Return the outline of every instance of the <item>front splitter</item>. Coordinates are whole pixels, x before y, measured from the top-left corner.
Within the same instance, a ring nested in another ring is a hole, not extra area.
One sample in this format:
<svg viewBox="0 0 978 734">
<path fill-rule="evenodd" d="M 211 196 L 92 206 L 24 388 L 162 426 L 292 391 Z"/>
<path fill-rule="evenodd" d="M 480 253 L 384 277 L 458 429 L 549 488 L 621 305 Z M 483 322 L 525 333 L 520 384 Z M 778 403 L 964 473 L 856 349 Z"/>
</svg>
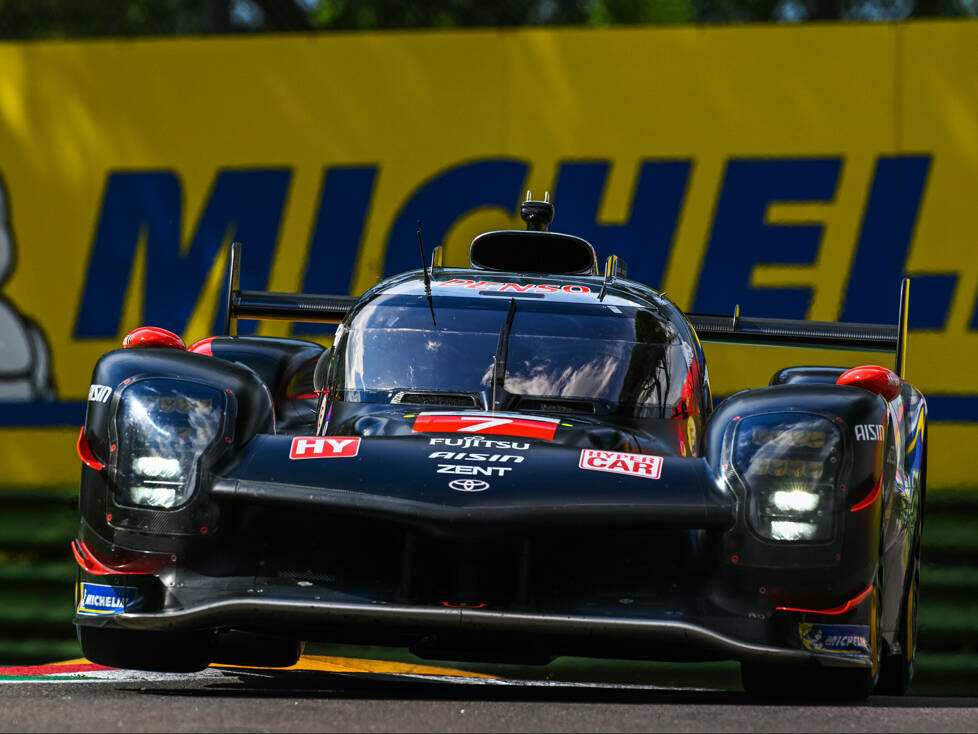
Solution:
<svg viewBox="0 0 978 734">
<path fill-rule="evenodd" d="M 764 645 L 740 640 L 685 621 L 577 615 L 540 614 L 479 609 L 417 606 L 376 603 L 354 603 L 316 600 L 258 599 L 251 597 L 234 597 L 158 613 L 124 613 L 98 618 L 76 616 L 75 623 L 121 629 L 155 631 L 180 631 L 260 625 L 280 626 L 284 624 L 338 626 L 366 625 L 432 632 L 528 633 L 597 640 L 682 644 L 698 650 L 711 652 L 719 658 L 760 663 L 803 664 L 814 662 L 831 667 L 865 667 L 865 661 L 841 657 L 829 658 L 803 650 Z"/>
</svg>

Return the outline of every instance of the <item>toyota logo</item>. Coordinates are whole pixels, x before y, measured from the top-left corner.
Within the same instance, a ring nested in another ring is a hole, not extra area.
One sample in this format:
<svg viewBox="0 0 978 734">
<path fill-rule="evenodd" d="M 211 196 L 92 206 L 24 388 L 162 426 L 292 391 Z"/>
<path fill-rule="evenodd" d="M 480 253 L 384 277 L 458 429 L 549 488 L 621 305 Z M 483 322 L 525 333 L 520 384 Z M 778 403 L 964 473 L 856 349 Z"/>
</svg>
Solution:
<svg viewBox="0 0 978 734">
<path fill-rule="evenodd" d="M 448 486 L 454 490 L 466 492 L 478 492 L 486 490 L 490 487 L 489 483 L 481 480 L 463 479 L 459 479 L 449 482 Z"/>
</svg>

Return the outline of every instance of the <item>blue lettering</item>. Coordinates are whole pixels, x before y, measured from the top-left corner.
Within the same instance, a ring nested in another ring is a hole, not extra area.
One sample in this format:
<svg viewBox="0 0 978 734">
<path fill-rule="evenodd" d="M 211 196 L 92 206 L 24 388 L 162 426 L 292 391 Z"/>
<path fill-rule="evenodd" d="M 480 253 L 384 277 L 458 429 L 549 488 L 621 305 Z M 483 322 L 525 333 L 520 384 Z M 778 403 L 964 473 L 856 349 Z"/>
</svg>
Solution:
<svg viewBox="0 0 978 734">
<path fill-rule="evenodd" d="M 377 170 L 376 166 L 336 167 L 328 169 L 324 175 L 318 211 L 311 240 L 302 288 L 303 293 L 346 294 L 350 292 L 351 281 L 371 200 Z M 296 322 L 293 326 L 293 334 L 313 334 L 332 333 L 336 327 L 332 325 Z"/>
<path fill-rule="evenodd" d="M 182 190 L 177 176 L 171 172 L 115 172 L 108 178 L 81 304 L 74 328 L 74 338 L 116 338 L 119 334 L 124 300 L 132 275 L 132 266 L 141 237 L 145 235 L 146 271 L 142 322 L 181 333 L 185 329 L 211 269 L 224 243 L 233 238 L 245 244 L 240 283 L 243 289 L 266 289 L 291 171 L 287 169 L 223 170 L 219 172 L 188 248 L 181 248 Z M 224 319 L 222 296 L 212 332 L 217 334 Z M 240 333 L 253 333 L 253 324 L 242 321 Z"/>
<path fill-rule="evenodd" d="M 846 293 L 840 321 L 892 324 L 896 322 L 899 285 L 905 274 L 905 263 L 914 232 L 931 162 L 931 156 L 895 156 L 878 158 Z M 910 327 L 922 329 L 943 329 L 949 312 L 957 276 L 945 274 L 915 275 L 912 279 L 911 292 Z"/>
<path fill-rule="evenodd" d="M 528 168 L 527 163 L 512 158 L 477 161 L 452 168 L 427 181 L 401 209 L 391 229 L 388 239 L 384 272 L 385 277 L 421 267 L 416 238 L 416 224 L 419 219 L 423 221 L 427 253 L 436 245 L 440 244 L 455 221 L 465 214 L 478 208 L 497 207 L 511 215 L 516 209 Z"/>
<path fill-rule="evenodd" d="M 628 221 L 621 224 L 597 224 L 598 214 L 610 166 L 608 161 L 565 163 L 561 165 L 555 187 L 554 199 L 557 205 L 554 229 L 582 237 L 601 249 L 602 255 L 618 254 L 628 264 L 628 278 L 661 288 L 668 254 L 672 244 L 686 192 L 691 162 L 686 160 L 644 161 L 639 172 Z"/>
<path fill-rule="evenodd" d="M 815 260 L 823 229 L 821 225 L 767 224 L 765 218 L 769 204 L 787 202 L 829 202 L 834 196 L 841 166 L 840 158 L 813 158 L 809 159 L 732 160 L 728 164 L 693 310 L 704 313 L 731 313 L 738 303 L 745 314 L 789 318 L 806 318 L 812 295 L 810 288 L 753 289 L 749 281 L 756 264 L 810 264 Z"/>
</svg>

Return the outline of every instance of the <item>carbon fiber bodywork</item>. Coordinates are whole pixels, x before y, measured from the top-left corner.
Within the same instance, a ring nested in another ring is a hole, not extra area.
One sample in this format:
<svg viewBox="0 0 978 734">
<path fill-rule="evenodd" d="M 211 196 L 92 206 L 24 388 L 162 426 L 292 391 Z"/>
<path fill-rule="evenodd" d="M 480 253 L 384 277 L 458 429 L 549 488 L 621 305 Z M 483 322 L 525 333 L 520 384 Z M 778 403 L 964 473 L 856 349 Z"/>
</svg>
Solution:
<svg viewBox="0 0 978 734">
<path fill-rule="evenodd" d="M 236 629 L 303 639 L 407 646 L 428 657 L 542 662 L 564 654 L 673 660 L 727 659 L 869 669 L 884 655 L 898 652 L 920 530 L 925 468 L 925 401 L 908 382 L 891 401 L 860 387 L 834 384 L 841 370 L 799 367 L 779 373 L 770 387 L 736 393 L 714 410 L 702 350 L 692 325 L 672 303 L 640 284 L 585 275 L 552 276 L 437 270 L 429 303 L 422 275 L 415 272 L 386 281 L 354 303 L 329 303 L 346 310 L 333 353 L 297 340 L 215 338 L 202 354 L 160 349 L 122 350 L 105 355 L 94 370 L 93 384 L 111 387 L 111 398 L 90 402 L 83 438 L 100 467 L 83 466 L 79 539 L 96 563 L 81 563 L 80 583 L 121 589 L 119 606 L 104 614 L 78 613 L 76 624 L 106 629 L 177 632 Z M 612 319 L 653 318 L 682 351 L 684 372 L 659 371 L 675 384 L 677 401 L 649 409 L 575 397 L 540 398 L 510 390 L 477 392 L 397 389 L 382 393 L 340 383 L 352 333 L 384 309 L 415 309 L 409 318 L 443 318 L 430 328 L 452 339 L 451 304 L 465 304 L 474 319 L 503 319 L 509 301 L 536 318 L 575 319 L 582 307 Z M 190 500 L 173 508 L 139 506 L 118 466 L 125 442 L 112 433 L 129 386 L 144 381 L 207 385 L 225 394 L 220 432 L 198 456 Z M 817 537 L 780 536 L 758 519 L 758 473 L 824 482 Z M 797 440 L 801 459 L 754 460 L 748 472 L 743 446 L 784 440 L 792 426 L 810 426 Z M 238 304 L 262 300 L 264 312 L 296 316 L 275 294 L 238 294 Z M 327 386 L 314 397 L 311 368 L 322 352 Z M 138 573 L 121 570 L 134 559 L 146 561 Z"/>
</svg>

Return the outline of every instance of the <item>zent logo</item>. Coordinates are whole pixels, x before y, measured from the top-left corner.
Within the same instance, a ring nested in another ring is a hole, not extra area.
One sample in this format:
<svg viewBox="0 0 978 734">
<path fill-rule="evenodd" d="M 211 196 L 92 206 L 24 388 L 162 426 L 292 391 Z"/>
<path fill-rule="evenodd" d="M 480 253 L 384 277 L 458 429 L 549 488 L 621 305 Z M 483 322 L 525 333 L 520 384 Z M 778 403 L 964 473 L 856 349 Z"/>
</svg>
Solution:
<svg viewBox="0 0 978 734">
<path fill-rule="evenodd" d="M 883 439 L 883 426 L 880 424 L 855 425 L 855 439 L 861 441 L 879 441 Z"/>
<path fill-rule="evenodd" d="M 107 402 L 112 393 L 112 388 L 108 386 L 96 384 L 92 384 L 90 388 L 88 399 L 90 401 L 103 403 Z"/>
<path fill-rule="evenodd" d="M 481 480 L 460 479 L 449 482 L 448 486 L 454 490 L 466 492 L 478 492 L 487 490 L 490 486 L 489 483 Z"/>
<path fill-rule="evenodd" d="M 292 442 L 290 454 L 290 459 L 339 458 L 349 458 L 357 456 L 360 443 L 360 437 L 295 437 Z"/>
<path fill-rule="evenodd" d="M 596 450 L 590 449 L 584 449 L 581 453 L 579 465 L 581 469 L 604 471 L 654 479 L 660 478 L 663 459 L 659 456 Z"/>
<path fill-rule="evenodd" d="M 475 412 L 461 413 L 447 413 L 425 412 L 418 415 L 412 427 L 413 432 L 504 435 L 552 440 L 559 423 L 557 419 L 530 417 L 516 414 Z"/>
</svg>

